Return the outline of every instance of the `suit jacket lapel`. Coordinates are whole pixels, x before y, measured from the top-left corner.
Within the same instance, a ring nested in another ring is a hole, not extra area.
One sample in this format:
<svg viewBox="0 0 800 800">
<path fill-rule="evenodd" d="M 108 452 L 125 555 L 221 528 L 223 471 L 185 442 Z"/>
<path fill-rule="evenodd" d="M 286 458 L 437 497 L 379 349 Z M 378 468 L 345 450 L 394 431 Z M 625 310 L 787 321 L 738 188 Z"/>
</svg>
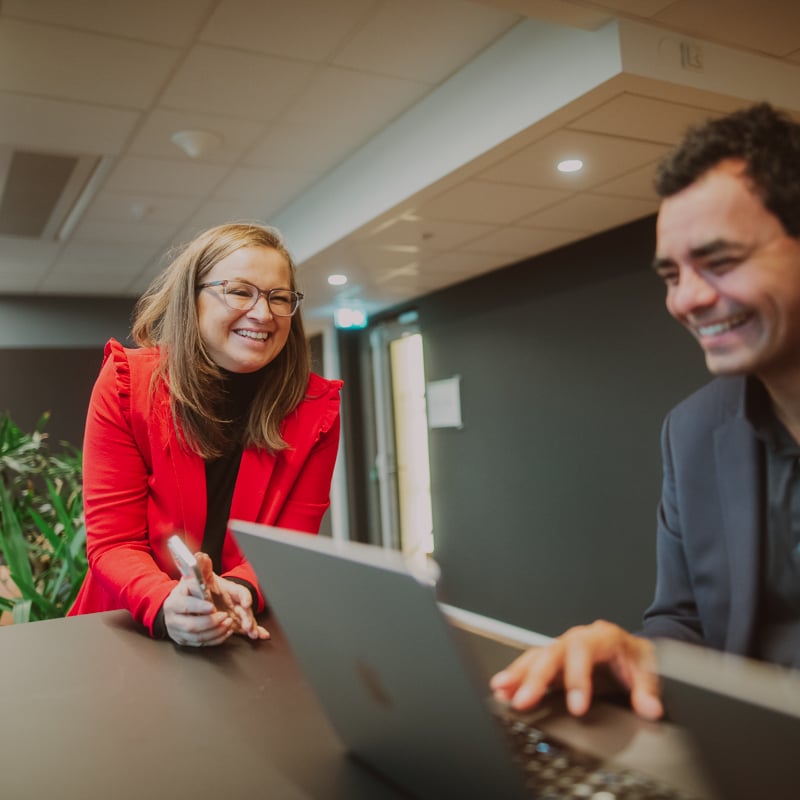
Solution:
<svg viewBox="0 0 800 800">
<path fill-rule="evenodd" d="M 718 481 L 722 510 L 722 527 L 727 545 L 731 599 L 726 639 L 726 649 L 741 654 L 747 653 L 755 623 L 758 605 L 758 581 L 760 565 L 761 500 L 760 493 L 760 457 L 758 441 L 750 425 L 740 416 L 736 416 L 715 430 L 715 443 Z"/>
</svg>

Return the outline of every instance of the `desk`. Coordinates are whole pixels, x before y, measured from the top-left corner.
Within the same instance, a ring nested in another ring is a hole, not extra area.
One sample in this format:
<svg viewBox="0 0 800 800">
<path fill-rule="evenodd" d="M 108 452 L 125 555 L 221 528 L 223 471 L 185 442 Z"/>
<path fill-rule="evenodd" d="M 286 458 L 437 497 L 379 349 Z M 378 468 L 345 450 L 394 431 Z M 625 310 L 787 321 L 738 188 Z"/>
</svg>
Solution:
<svg viewBox="0 0 800 800">
<path fill-rule="evenodd" d="M 254 643 L 236 635 L 221 647 L 193 649 L 147 638 L 124 610 L 0 628 L 0 797 L 4 800 L 93 800 L 100 797 L 116 800 L 234 800 L 266 797 L 275 800 L 396 800 L 407 795 L 347 757 L 295 663 L 283 633 L 274 618 L 267 621 L 273 640 Z M 640 766 L 650 762 L 654 774 L 686 771 L 686 754 L 670 727 L 635 720 L 630 713 L 596 704 L 589 716 L 611 724 L 602 744 L 617 758 L 628 753 Z M 463 642 L 486 675 L 505 665 L 514 651 L 507 646 L 462 630 Z M 568 740 L 579 742 L 580 724 L 567 715 L 555 721 Z"/>
<path fill-rule="evenodd" d="M 393 800 L 405 796 L 347 757 L 297 669 L 278 625 L 269 620 L 273 641 L 256 643 L 235 636 L 220 648 L 182 649 L 167 641 L 153 641 L 139 631 L 127 611 L 0 627 L 0 796 L 5 800 L 91 800 L 102 797 L 117 800 L 185 800 L 260 798 L 275 800 Z"/>
</svg>

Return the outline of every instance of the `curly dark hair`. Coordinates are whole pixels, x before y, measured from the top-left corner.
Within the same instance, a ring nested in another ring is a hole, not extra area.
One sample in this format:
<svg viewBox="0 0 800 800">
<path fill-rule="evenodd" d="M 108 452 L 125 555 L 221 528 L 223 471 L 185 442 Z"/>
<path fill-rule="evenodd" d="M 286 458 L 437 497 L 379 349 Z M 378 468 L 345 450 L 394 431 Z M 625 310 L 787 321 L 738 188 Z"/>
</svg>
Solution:
<svg viewBox="0 0 800 800">
<path fill-rule="evenodd" d="M 760 103 L 690 129 L 677 150 L 664 159 L 658 167 L 655 179 L 655 189 L 661 198 L 669 197 L 683 190 L 720 162 L 729 159 L 737 159 L 745 162 L 745 173 L 766 208 L 780 220 L 787 233 L 794 237 L 800 236 L 800 125 L 767 103 Z"/>
</svg>

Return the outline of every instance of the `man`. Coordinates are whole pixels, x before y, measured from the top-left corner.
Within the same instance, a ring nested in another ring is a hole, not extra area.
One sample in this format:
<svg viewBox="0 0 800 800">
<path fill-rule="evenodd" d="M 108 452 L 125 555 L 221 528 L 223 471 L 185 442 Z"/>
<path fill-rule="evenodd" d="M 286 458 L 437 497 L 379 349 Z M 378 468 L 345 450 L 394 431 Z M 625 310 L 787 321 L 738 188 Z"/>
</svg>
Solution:
<svg viewBox="0 0 800 800">
<path fill-rule="evenodd" d="M 633 708 L 642 716 L 655 719 L 663 714 L 653 663 L 652 636 L 674 638 L 800 668 L 800 126 L 764 103 L 691 129 L 682 144 L 659 168 L 655 184 L 662 201 L 658 216 L 655 270 L 666 285 L 666 309 L 695 337 L 704 351 L 707 367 L 718 378 L 681 403 L 667 417 L 662 431 L 663 481 L 657 533 L 657 584 L 653 603 L 646 612 L 640 637 L 604 620 L 571 629 L 546 647 L 529 650 L 491 681 L 495 694 L 521 710 L 535 705 L 551 684 L 563 682 L 570 711 L 580 716 L 590 707 L 594 666 L 605 665 L 630 694 Z"/>
</svg>

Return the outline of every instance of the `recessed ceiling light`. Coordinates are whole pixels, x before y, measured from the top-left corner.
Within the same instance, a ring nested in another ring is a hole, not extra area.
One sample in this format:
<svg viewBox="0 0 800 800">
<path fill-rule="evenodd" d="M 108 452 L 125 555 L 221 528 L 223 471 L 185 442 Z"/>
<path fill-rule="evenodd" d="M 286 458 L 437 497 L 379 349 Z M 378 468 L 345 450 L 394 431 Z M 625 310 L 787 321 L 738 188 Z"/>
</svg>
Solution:
<svg viewBox="0 0 800 800">
<path fill-rule="evenodd" d="M 347 283 L 347 276 L 340 274 L 333 274 L 328 277 L 328 283 L 333 286 L 339 286 L 343 285 Z"/>
<path fill-rule="evenodd" d="M 583 167 L 583 161 L 579 159 L 566 159 L 561 161 L 557 165 L 557 169 L 561 172 L 568 173 L 580 171 Z"/>
</svg>

